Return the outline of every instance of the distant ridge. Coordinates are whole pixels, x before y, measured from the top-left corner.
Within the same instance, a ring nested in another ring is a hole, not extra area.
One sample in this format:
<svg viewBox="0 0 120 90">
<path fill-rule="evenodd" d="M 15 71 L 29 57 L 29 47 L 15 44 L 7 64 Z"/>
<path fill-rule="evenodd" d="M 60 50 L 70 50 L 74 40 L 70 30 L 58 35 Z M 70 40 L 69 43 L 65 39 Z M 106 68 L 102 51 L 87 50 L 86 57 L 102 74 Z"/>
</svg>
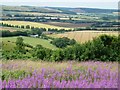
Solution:
<svg viewBox="0 0 120 90">
<path fill-rule="evenodd" d="M 82 7 L 78 8 L 71 8 L 67 7 L 69 8 L 65 7 L 44 7 L 30 6 L 10 6 L 2 5 L 2 10 L 5 11 L 17 11 L 21 12 L 22 11 L 29 12 L 33 12 L 48 13 L 59 13 L 70 14 L 85 13 L 109 13 L 118 12 L 118 10 L 116 9 L 102 9 L 98 8 L 100 9 L 96 8 L 80 8 Z"/>
</svg>

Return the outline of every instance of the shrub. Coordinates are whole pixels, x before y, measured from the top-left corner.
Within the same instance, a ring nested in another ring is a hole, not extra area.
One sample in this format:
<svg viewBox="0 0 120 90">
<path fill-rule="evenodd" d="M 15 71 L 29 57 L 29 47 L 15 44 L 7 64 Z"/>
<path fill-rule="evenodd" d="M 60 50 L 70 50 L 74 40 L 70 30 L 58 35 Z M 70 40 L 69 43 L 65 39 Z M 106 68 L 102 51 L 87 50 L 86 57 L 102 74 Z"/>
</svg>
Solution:
<svg viewBox="0 0 120 90">
<path fill-rule="evenodd" d="M 11 71 L 3 70 L 2 73 L 2 80 L 15 79 L 19 79 L 21 78 L 19 77 L 24 78 L 28 75 L 32 75 L 31 74 L 30 72 L 27 72 L 23 70 Z"/>
<path fill-rule="evenodd" d="M 54 39 L 53 41 L 51 41 L 52 44 L 59 48 L 63 48 L 67 46 L 68 45 L 73 45 L 77 42 L 73 39 L 71 41 L 69 38 L 65 37 L 61 38 Z"/>
</svg>

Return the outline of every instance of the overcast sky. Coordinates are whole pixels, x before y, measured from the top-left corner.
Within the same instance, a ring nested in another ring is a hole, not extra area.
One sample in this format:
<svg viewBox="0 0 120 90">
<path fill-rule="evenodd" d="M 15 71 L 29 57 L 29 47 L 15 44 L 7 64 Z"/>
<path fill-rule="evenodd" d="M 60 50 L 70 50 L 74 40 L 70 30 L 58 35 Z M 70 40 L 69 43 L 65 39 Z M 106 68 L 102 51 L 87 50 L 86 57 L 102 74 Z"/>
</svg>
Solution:
<svg viewBox="0 0 120 90">
<path fill-rule="evenodd" d="M 21 0 L 0 0 L 0 4 L 3 5 L 12 5 L 16 6 L 25 5 L 29 6 L 27 5 L 32 6 L 43 6 L 58 7 L 82 7 L 97 8 L 104 8 L 108 9 L 106 8 L 111 9 L 116 9 L 118 8 L 118 4 L 119 0 L 23 0 L 25 1 Z"/>
</svg>

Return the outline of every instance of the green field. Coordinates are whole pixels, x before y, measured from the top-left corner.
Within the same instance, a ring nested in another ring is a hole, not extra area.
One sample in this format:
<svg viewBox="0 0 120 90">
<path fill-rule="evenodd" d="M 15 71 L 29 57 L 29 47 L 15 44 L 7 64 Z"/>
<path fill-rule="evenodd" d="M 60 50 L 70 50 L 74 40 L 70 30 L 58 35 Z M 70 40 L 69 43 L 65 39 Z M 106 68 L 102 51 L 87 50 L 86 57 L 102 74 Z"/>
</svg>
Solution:
<svg viewBox="0 0 120 90">
<path fill-rule="evenodd" d="M 1 24 L 3 22 L 4 24 L 8 24 L 22 26 L 22 25 L 25 26 L 30 25 L 32 27 L 44 28 L 48 29 L 48 28 L 61 29 L 66 29 L 66 30 L 71 28 L 60 27 L 52 25 L 45 24 L 33 22 L 22 21 L 0 21 Z"/>
<path fill-rule="evenodd" d="M 37 38 L 27 37 L 23 37 L 24 41 L 24 43 L 31 44 L 29 45 L 36 46 L 38 44 L 39 44 L 46 48 L 53 49 L 53 50 L 57 49 L 54 45 L 50 44 L 50 40 L 46 40 Z M 15 48 L 15 42 L 17 37 L 4 37 L 6 38 L 2 38 L 3 44 L 3 49 L 7 50 L 11 50 L 14 46 Z"/>
</svg>

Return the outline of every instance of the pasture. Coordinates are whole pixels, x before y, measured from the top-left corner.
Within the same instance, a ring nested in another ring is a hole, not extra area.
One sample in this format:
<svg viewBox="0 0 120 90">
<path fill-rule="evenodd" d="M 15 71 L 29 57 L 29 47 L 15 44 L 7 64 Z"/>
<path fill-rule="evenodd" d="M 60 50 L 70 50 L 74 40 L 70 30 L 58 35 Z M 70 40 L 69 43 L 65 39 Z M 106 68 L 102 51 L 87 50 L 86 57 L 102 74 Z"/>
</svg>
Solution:
<svg viewBox="0 0 120 90">
<path fill-rule="evenodd" d="M 46 40 L 38 38 L 27 37 L 23 37 L 24 41 L 24 43 L 31 44 L 29 45 L 36 46 L 38 44 L 39 44 L 46 48 L 53 49 L 57 49 L 54 45 L 50 44 L 50 41 L 48 40 Z M 18 37 L 5 37 L 1 39 L 3 40 L 2 41 L 4 45 L 3 44 L 3 49 L 6 50 L 6 49 L 10 50 L 15 46 L 15 42 L 17 38 Z"/>
<path fill-rule="evenodd" d="M 67 37 L 71 39 L 74 39 L 78 42 L 83 43 L 87 41 L 92 40 L 94 38 L 99 36 L 103 34 L 112 35 L 118 36 L 118 31 L 75 31 L 71 32 L 67 32 L 62 34 L 56 34 L 48 35 L 48 36 L 56 38 Z"/>
<path fill-rule="evenodd" d="M 61 29 L 66 29 L 66 30 L 71 28 L 60 27 L 58 26 L 51 25 L 40 23 L 32 22 L 24 21 L 0 21 L 1 24 L 3 22 L 4 24 L 8 24 L 22 26 L 22 25 L 25 26 L 30 25 L 32 27 L 40 28 L 44 28 L 48 29 L 48 28 Z"/>
</svg>

